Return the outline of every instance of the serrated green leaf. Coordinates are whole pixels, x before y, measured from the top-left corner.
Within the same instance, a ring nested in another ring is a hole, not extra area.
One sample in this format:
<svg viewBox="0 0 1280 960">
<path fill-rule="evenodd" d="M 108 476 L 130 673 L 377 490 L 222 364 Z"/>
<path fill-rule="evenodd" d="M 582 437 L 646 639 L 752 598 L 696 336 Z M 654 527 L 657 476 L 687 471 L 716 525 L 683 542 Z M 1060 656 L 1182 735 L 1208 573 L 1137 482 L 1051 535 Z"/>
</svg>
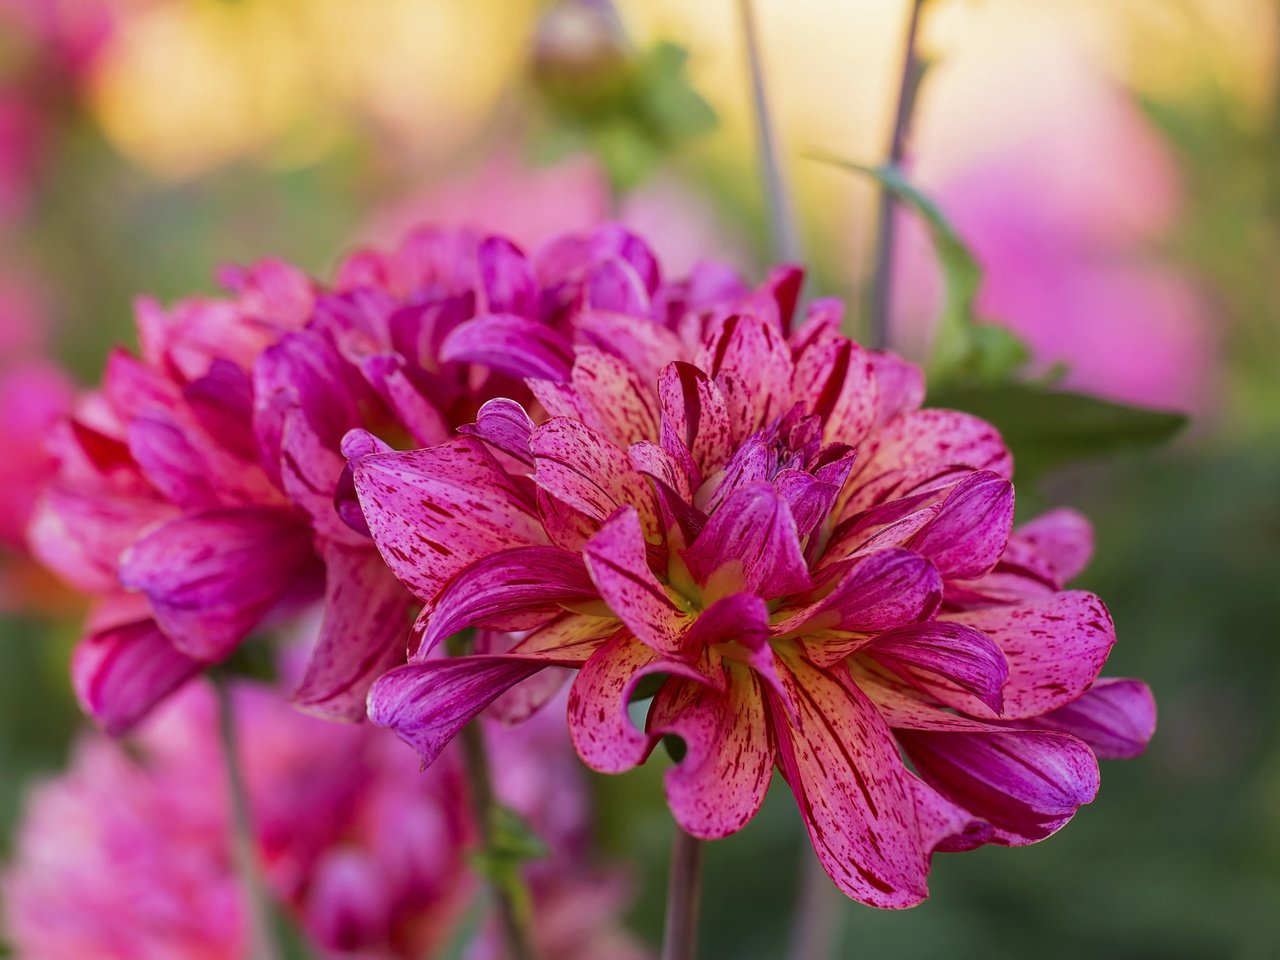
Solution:
<svg viewBox="0 0 1280 960">
<path fill-rule="evenodd" d="M 999 385 L 946 389 L 929 395 L 929 405 L 966 411 L 981 417 L 997 427 L 1014 456 L 1018 480 L 1032 480 L 1063 464 L 1101 457 L 1123 451 L 1155 447 L 1170 441 L 1188 422 L 1184 415 L 1135 407 L 1076 393 L 1052 391 L 1033 384 L 1009 383 Z"/>
</svg>

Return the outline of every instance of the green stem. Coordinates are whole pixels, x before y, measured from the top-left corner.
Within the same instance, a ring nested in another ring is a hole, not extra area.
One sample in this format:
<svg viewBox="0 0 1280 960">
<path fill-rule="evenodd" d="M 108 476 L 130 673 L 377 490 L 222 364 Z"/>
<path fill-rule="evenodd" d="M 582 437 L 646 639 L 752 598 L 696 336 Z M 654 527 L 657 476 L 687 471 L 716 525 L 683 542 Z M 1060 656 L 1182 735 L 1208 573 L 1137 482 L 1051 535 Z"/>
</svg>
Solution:
<svg viewBox="0 0 1280 960">
<path fill-rule="evenodd" d="M 221 677 L 215 685 L 218 692 L 219 731 L 223 749 L 229 791 L 233 852 L 242 890 L 248 911 L 249 953 L 250 960 L 278 960 L 283 955 L 276 942 L 272 914 L 260 873 L 244 774 L 236 734 L 231 680 Z"/>
<path fill-rule="evenodd" d="M 490 868 L 487 877 L 495 903 L 507 949 L 508 960 L 537 960 L 531 932 L 529 896 L 518 874 L 514 872 L 499 879 Z M 476 822 L 479 826 L 485 853 L 491 855 L 493 848 L 495 802 L 482 731 L 478 722 L 472 722 L 463 729 L 460 735 L 469 794 Z"/>
<path fill-rule="evenodd" d="M 869 345 L 877 350 L 890 347 L 890 322 L 892 273 L 895 227 L 894 215 L 895 201 L 893 194 L 882 186 L 879 197 L 877 242 L 871 291 Z M 901 79 L 893 126 L 889 141 L 887 163 L 891 169 L 898 169 L 902 163 L 921 73 L 921 62 L 917 50 L 916 41 L 923 0 L 911 0 L 911 9 L 905 38 Z"/>
<path fill-rule="evenodd" d="M 801 258 L 800 245 L 791 202 L 781 170 L 780 154 L 767 98 L 752 0 L 738 0 L 740 16 L 751 78 L 753 103 L 756 123 L 757 146 L 760 170 L 769 213 L 769 232 L 773 258 L 794 262 Z"/>
<path fill-rule="evenodd" d="M 676 826 L 673 839 L 666 909 L 666 921 L 661 960 L 696 960 L 698 924 L 703 843 Z"/>
</svg>

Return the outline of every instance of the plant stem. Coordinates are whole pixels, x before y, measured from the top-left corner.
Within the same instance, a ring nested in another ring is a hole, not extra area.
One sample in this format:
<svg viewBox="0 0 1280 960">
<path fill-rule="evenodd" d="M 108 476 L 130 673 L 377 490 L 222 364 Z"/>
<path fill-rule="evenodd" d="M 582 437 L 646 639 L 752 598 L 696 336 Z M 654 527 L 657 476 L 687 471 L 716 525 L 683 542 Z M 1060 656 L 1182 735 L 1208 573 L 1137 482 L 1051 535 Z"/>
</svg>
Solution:
<svg viewBox="0 0 1280 960">
<path fill-rule="evenodd" d="M 800 260 L 800 246 L 791 203 L 782 174 L 777 141 L 766 94 L 752 0 L 738 0 L 739 9 L 751 78 L 760 171 L 768 208 L 770 239 L 773 257 L 787 261 Z"/>
<path fill-rule="evenodd" d="M 889 326 L 895 227 L 894 218 L 895 201 L 891 192 L 882 187 L 879 195 L 877 241 L 871 292 L 869 345 L 876 349 L 889 348 Z M 921 64 L 916 45 L 917 32 L 924 0 L 911 0 L 910 14 L 905 39 L 901 79 L 893 126 L 888 147 L 887 165 L 895 169 L 901 167 L 921 73 Z"/>
<path fill-rule="evenodd" d="M 479 723 L 474 721 L 463 728 L 460 736 L 464 757 L 465 774 L 475 819 L 481 831 L 481 839 L 486 851 L 492 850 L 495 800 L 489 772 L 488 760 Z M 489 882 L 499 916 L 507 951 L 508 960 L 535 960 L 536 954 L 529 925 L 528 897 L 521 888 L 518 878 L 507 884 L 490 875 Z"/>
<path fill-rule="evenodd" d="M 661 960 L 695 960 L 696 956 L 703 842 L 685 832 L 677 825 L 674 831 L 666 906 L 666 922 Z"/>
<path fill-rule="evenodd" d="M 219 730 L 223 749 L 230 801 L 233 851 L 241 886 L 248 910 L 249 956 L 252 960 L 279 960 L 281 952 L 276 942 L 270 907 L 259 870 L 246 786 L 236 734 L 231 681 L 224 677 L 215 684 L 218 696 Z"/>
<path fill-rule="evenodd" d="M 841 911 L 842 904 L 839 892 L 807 845 L 802 853 L 800 890 L 788 956 L 790 960 L 829 960 L 839 946 Z"/>
</svg>

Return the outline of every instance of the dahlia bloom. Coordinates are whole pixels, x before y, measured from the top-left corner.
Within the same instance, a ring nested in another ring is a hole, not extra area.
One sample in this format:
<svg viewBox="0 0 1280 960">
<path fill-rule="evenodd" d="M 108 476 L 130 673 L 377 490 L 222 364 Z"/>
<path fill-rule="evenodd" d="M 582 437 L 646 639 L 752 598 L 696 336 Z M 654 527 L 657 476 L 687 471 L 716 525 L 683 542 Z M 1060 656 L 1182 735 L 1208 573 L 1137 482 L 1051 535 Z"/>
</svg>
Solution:
<svg viewBox="0 0 1280 960">
<path fill-rule="evenodd" d="M 192 684 L 139 727 L 133 751 L 100 736 L 87 737 L 77 748 L 69 771 L 32 792 L 18 837 L 16 858 L 4 879 L 6 931 L 19 956 L 52 960 L 238 960 L 248 954 L 248 917 L 233 859 L 229 806 L 217 729 L 217 702 L 204 684 Z M 273 690 L 246 682 L 232 691 L 258 856 L 272 900 L 299 926 L 317 956 L 388 960 L 416 960 L 437 955 L 454 936 L 480 886 L 465 864 L 475 838 L 459 766 L 450 754 L 424 775 L 403 745 L 368 726 L 337 726 L 297 713 Z M 561 725 L 534 722 L 516 730 L 488 727 L 488 747 L 498 763 L 497 794 L 531 821 L 552 852 L 532 873 L 537 938 L 546 955 L 581 960 L 641 960 L 645 955 L 617 924 L 626 900 L 624 877 L 593 868 L 584 857 L 586 789 Z M 490 957 L 490 940 L 483 934 L 470 946 L 470 960 Z"/>
<path fill-rule="evenodd" d="M 299 706 L 334 718 L 359 719 L 371 679 L 403 659 L 403 638 L 414 602 L 380 559 L 353 499 L 344 454 L 445 441 L 493 396 L 530 398 L 516 374 L 566 380 L 573 362 L 569 339 L 583 304 L 609 298 L 619 262 L 656 292 L 657 263 L 639 240 L 620 228 L 603 228 L 594 234 L 557 240 L 535 262 L 502 237 L 480 237 L 465 231 L 420 230 L 393 252 L 361 251 L 346 259 L 327 288 L 282 262 L 223 272 L 229 298 L 187 300 L 168 310 L 145 300 L 137 308 L 140 357 L 118 349 L 109 360 L 101 390 L 85 397 L 54 439 L 60 469 L 32 519 L 30 541 L 43 562 L 98 600 L 72 670 L 77 693 L 88 712 L 111 732 L 125 731 L 163 697 L 209 664 L 223 661 L 255 630 L 322 599 L 324 615 L 312 654 L 292 696 Z M 613 336 L 609 315 L 583 329 Z M 344 450 L 342 437 L 357 427 L 365 430 Z"/>
<path fill-rule="evenodd" d="M 589 285 L 598 297 L 575 318 L 578 347 L 564 381 L 528 378 L 536 406 L 498 398 L 485 405 L 466 435 L 426 449 L 355 455 L 352 476 L 366 522 L 388 565 L 426 606 L 416 624 L 411 662 L 380 678 L 369 693 L 370 715 L 433 761 L 459 729 L 509 689 L 523 714 L 535 711 L 556 687 L 539 676 L 552 667 L 575 671 L 566 712 L 576 752 L 594 770 L 617 773 L 641 763 L 665 735 L 684 741 L 683 757 L 665 775 L 668 803 L 680 827 L 696 837 L 719 838 L 741 829 L 758 810 L 776 766 L 793 791 L 818 857 L 842 892 L 878 907 L 909 907 L 924 899 L 931 852 L 1034 842 L 1061 827 L 1098 789 L 1097 757 L 1140 752 L 1155 725 L 1151 694 L 1140 682 L 1097 680 L 1115 637 L 1111 619 L 1097 596 L 1062 589 L 1089 554 L 1089 529 L 1075 513 L 1055 512 L 1013 532 L 1012 460 L 994 427 L 964 413 L 923 408 L 920 372 L 892 355 L 868 352 L 839 333 L 840 304 L 818 300 L 792 332 L 800 272 L 780 269 L 756 292 L 709 272 L 657 299 L 627 264 L 616 260 Z M 439 641 L 469 626 L 519 633 L 512 649 L 451 658 L 435 656 Z M 627 705 L 656 685 L 643 731 L 631 725 Z M 511 342 L 512 355 L 536 354 L 545 345 Z"/>
</svg>

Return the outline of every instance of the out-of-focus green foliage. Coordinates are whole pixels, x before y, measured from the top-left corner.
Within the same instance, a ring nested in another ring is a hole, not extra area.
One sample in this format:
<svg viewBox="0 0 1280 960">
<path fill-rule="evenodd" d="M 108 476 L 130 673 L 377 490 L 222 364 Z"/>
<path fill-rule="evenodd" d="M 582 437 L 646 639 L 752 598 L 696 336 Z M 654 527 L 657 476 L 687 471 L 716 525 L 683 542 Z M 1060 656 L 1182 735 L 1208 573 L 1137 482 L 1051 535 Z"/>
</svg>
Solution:
<svg viewBox="0 0 1280 960">
<path fill-rule="evenodd" d="M 615 192 L 622 192 L 638 186 L 665 159 L 683 143 L 710 130 L 717 122 L 713 110 L 689 84 L 685 74 L 688 55 L 684 47 L 662 41 L 643 51 L 620 47 L 613 58 L 574 70 L 559 63 L 535 67 L 536 86 L 547 114 L 546 122 L 534 133 L 533 155 L 539 162 L 551 162 L 579 150 L 588 149 L 598 156 Z"/>
</svg>

